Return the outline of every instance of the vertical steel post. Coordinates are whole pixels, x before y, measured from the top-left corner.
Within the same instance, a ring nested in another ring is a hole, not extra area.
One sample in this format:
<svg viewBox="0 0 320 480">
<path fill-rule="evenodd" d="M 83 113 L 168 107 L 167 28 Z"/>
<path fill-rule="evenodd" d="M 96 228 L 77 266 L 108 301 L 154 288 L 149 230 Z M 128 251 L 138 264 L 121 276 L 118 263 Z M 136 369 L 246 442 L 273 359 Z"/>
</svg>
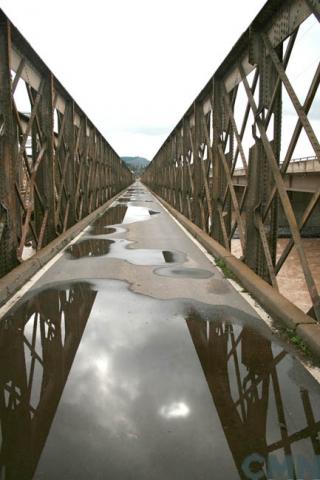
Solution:
<svg viewBox="0 0 320 480">
<path fill-rule="evenodd" d="M 248 179 L 248 195 L 246 205 L 246 249 L 244 253 L 245 263 L 266 281 L 271 282 L 270 268 L 264 251 L 266 247 L 270 250 L 270 255 L 273 266 L 275 265 L 277 240 L 277 221 L 278 201 L 276 195 L 273 201 L 272 206 L 266 219 L 262 223 L 262 215 L 271 192 L 274 182 L 264 148 L 260 139 L 257 134 L 256 126 L 252 125 L 255 137 L 255 145 L 250 149 Z M 257 64 L 259 69 L 259 103 L 258 110 L 260 119 L 264 123 L 276 83 L 277 75 L 271 60 L 257 32 L 252 31 L 250 39 L 250 60 L 253 64 Z M 279 164 L 281 129 L 281 85 L 278 90 L 277 96 L 272 108 L 274 118 L 273 137 L 270 142 L 276 158 Z M 265 239 L 268 245 L 263 246 L 264 239 L 261 235 L 262 229 L 265 233 Z M 277 53 L 282 54 L 282 49 Z"/>
<path fill-rule="evenodd" d="M 13 113 L 10 64 L 11 39 L 10 24 L 6 17 L 0 11 L 0 228 L 0 276 L 4 275 L 18 264 L 17 255 L 18 241 L 18 237 L 20 230 L 20 221 L 15 189 L 17 169 L 15 160 L 17 157 L 17 131 Z"/>
<path fill-rule="evenodd" d="M 201 214 L 201 207 L 200 207 L 202 199 L 201 198 L 202 183 L 201 180 L 201 169 L 199 153 L 200 141 L 201 130 L 200 107 L 196 100 L 194 103 L 194 126 L 193 133 L 191 133 L 193 145 L 192 144 L 193 154 L 193 167 L 194 189 L 193 207 L 194 215 L 194 221 L 197 226 L 202 227 Z"/>
<path fill-rule="evenodd" d="M 37 172 L 37 186 L 45 207 L 47 214 L 47 220 L 44 228 L 42 246 L 47 244 L 56 237 L 54 217 L 55 202 L 54 191 L 54 137 L 53 114 L 53 81 L 52 74 L 48 73 L 45 77 L 41 99 L 38 110 L 38 114 L 41 127 L 42 137 L 42 142 L 46 144 L 46 149 L 44 155 Z M 41 205 L 35 195 L 35 219 L 36 229 L 39 233 L 43 220 L 43 213 Z"/>
<path fill-rule="evenodd" d="M 213 156 L 213 174 L 212 178 L 213 198 L 213 209 L 212 232 L 212 237 L 224 246 L 224 238 L 222 224 L 223 221 L 228 236 L 231 229 L 231 214 L 230 194 L 227 192 L 227 198 L 224 207 L 223 204 L 223 196 L 227 184 L 219 152 L 218 146 L 222 144 L 223 133 L 226 133 L 225 116 L 223 105 L 222 84 L 220 79 L 216 78 L 215 77 L 213 85 L 213 145 L 212 150 Z"/>
<path fill-rule="evenodd" d="M 76 220 L 75 207 L 75 191 L 76 187 L 75 180 L 75 146 L 74 123 L 74 103 L 71 99 L 66 105 L 65 115 L 67 116 L 65 123 L 65 128 L 64 132 L 65 142 L 67 147 L 68 157 L 67 161 L 68 161 L 66 177 L 65 183 L 68 194 L 69 206 L 68 216 L 67 221 L 67 228 L 68 228 L 75 224 Z"/>
</svg>

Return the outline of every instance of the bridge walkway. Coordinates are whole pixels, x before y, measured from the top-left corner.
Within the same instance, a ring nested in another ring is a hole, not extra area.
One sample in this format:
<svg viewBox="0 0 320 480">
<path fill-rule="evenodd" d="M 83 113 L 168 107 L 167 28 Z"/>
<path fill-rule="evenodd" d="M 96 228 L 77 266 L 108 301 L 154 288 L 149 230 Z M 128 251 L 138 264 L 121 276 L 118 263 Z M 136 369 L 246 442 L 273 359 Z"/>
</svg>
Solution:
<svg viewBox="0 0 320 480">
<path fill-rule="evenodd" d="M 2 402 L 1 407 L 1 478 L 68 479 L 220 479 L 255 478 L 250 473 L 257 460 L 266 461 L 275 478 L 291 465 L 282 463 L 285 455 L 291 456 L 297 475 L 304 461 L 313 466 L 320 453 L 320 387 L 289 346 L 277 337 L 210 259 L 142 184 L 136 183 L 61 253 L 17 305 L 4 316 L 0 329 Z"/>
</svg>

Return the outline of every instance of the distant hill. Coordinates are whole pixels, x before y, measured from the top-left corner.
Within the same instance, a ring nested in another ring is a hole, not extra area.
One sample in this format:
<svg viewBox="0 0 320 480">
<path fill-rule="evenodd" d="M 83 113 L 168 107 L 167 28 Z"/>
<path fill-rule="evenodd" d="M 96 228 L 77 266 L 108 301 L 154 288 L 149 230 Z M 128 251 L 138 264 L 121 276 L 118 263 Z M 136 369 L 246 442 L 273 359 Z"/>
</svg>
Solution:
<svg viewBox="0 0 320 480">
<path fill-rule="evenodd" d="M 123 156 L 125 157 L 121 157 L 121 158 L 127 165 L 129 169 L 133 171 L 136 175 L 141 175 L 144 170 L 146 167 L 151 162 L 145 158 L 137 156 L 133 157 Z"/>
</svg>

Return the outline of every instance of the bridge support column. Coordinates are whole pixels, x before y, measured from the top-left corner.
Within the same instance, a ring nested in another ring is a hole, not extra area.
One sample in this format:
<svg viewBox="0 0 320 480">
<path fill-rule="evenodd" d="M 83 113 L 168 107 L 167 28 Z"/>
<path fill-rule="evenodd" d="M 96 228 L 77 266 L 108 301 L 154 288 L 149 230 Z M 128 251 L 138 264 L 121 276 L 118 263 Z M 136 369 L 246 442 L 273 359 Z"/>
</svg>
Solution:
<svg viewBox="0 0 320 480">
<path fill-rule="evenodd" d="M 268 200 L 274 184 L 274 180 L 263 145 L 257 134 L 258 129 L 255 123 L 252 128 L 256 144 L 250 149 L 248 179 L 248 195 L 246 205 L 246 246 L 244 254 L 244 262 L 261 277 L 275 286 L 277 285 L 274 269 L 276 258 L 278 219 L 278 197 L 276 193 L 268 210 L 266 209 Z M 258 115 L 268 133 L 269 140 L 279 165 L 281 137 L 281 85 L 277 80 L 277 74 L 270 58 L 260 38 L 256 32 L 252 32 L 251 37 L 250 61 L 259 68 L 259 98 Z M 268 129 L 268 124 L 273 116 L 273 127 Z M 282 58 L 282 46 L 277 54 Z"/>
<path fill-rule="evenodd" d="M 231 201 L 229 189 L 226 194 L 226 198 L 223 197 L 227 186 L 227 181 L 223 167 L 221 162 L 218 148 L 219 144 L 222 144 L 227 130 L 225 109 L 223 101 L 223 88 L 221 79 L 214 78 L 213 87 L 213 144 L 212 151 L 213 165 L 212 180 L 213 202 L 212 237 L 228 249 L 230 249 L 230 242 L 226 239 L 230 237 L 231 227 Z M 232 145 L 230 145 L 230 149 L 226 156 L 228 162 L 232 156 Z"/>
<path fill-rule="evenodd" d="M 75 205 L 75 194 L 76 190 L 75 179 L 75 143 L 74 120 L 74 102 L 70 101 L 66 106 L 65 116 L 67 114 L 65 129 L 65 141 L 69 155 L 68 158 L 68 162 L 66 178 L 66 186 L 69 196 L 69 209 L 67 218 L 65 228 L 68 228 L 75 224 L 76 220 Z"/>
<path fill-rule="evenodd" d="M 10 63 L 11 37 L 10 25 L 6 17 L 0 14 L 0 277 L 4 275 L 18 264 L 17 255 L 18 241 L 18 237 L 20 233 L 20 226 L 19 209 L 17 203 L 16 188 L 17 170 L 18 166 L 16 164 L 18 143 L 17 138 L 17 128 L 13 113 Z"/>
<path fill-rule="evenodd" d="M 41 127 L 42 139 L 42 145 L 45 145 L 45 152 L 37 171 L 37 188 L 42 200 L 42 205 L 36 194 L 35 197 L 35 215 L 36 231 L 40 233 L 38 249 L 52 241 L 56 237 L 54 216 L 55 208 L 54 185 L 54 137 L 53 114 L 53 82 L 52 75 L 50 72 L 43 80 L 44 85 L 38 110 L 39 122 Z"/>
<path fill-rule="evenodd" d="M 194 126 L 191 130 L 192 143 L 193 159 L 194 192 L 193 204 L 194 218 L 194 223 L 200 227 L 204 229 L 203 221 L 202 208 L 202 188 L 201 167 L 200 163 L 202 160 L 200 157 L 201 127 L 200 108 L 196 101 L 194 103 Z"/>
</svg>

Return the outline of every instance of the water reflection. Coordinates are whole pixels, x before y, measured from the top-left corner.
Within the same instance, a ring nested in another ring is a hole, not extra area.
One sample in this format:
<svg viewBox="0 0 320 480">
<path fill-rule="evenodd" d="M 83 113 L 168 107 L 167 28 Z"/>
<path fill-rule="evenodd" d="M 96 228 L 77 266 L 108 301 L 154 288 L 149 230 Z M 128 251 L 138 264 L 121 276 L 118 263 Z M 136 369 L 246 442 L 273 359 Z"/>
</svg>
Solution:
<svg viewBox="0 0 320 480">
<path fill-rule="evenodd" d="M 31 480 L 43 449 L 36 477 L 50 479 L 124 478 L 132 478 L 132 469 L 137 468 L 140 479 L 150 479 L 156 468 L 155 478 L 218 478 L 214 472 L 221 470 L 226 478 L 251 479 L 244 471 L 244 461 L 254 453 L 263 459 L 276 458 L 282 464 L 286 455 L 292 457 L 295 463 L 299 455 L 311 462 L 320 451 L 320 403 L 319 386 L 311 380 L 298 363 L 278 345 L 248 326 L 255 318 L 231 307 L 208 305 L 184 300 L 162 301 L 135 294 L 120 282 L 96 282 L 94 286 L 84 283 L 71 284 L 65 288 L 42 290 L 6 316 L 0 325 L 1 446 L 0 455 L 0 479 L 5 480 Z M 248 322 L 245 326 L 223 322 L 223 318 L 238 319 L 242 314 Z M 60 406 L 46 446 L 43 450 L 59 401 Z M 318 478 L 307 474 L 299 476 L 297 471 L 297 478 Z M 275 474 L 266 478 L 292 478 Z M 90 321 L 82 338 L 89 317 Z"/>
<path fill-rule="evenodd" d="M 117 232 L 117 229 L 113 227 L 107 227 L 103 225 L 99 226 L 91 227 L 90 230 L 90 235 L 109 235 L 114 233 Z"/>
<path fill-rule="evenodd" d="M 248 327 L 241 327 L 221 322 L 215 323 L 203 322 L 200 315 L 193 309 L 186 319 L 191 336 L 200 361 L 231 452 L 241 478 L 269 478 L 271 472 L 274 479 L 283 478 L 300 478 L 301 468 L 310 468 L 309 472 L 304 470 L 303 479 L 314 479 L 314 468 L 320 476 L 320 464 L 317 468 L 320 451 L 320 409 L 313 406 L 310 392 L 304 388 L 288 388 L 289 378 L 283 376 L 286 352 L 275 346 L 267 339 Z M 248 476 L 250 462 L 250 458 L 262 460 L 263 467 L 259 466 L 255 477 Z M 317 384 L 317 396 L 319 400 L 319 389 Z M 269 473 L 265 470 L 269 465 Z"/>
<path fill-rule="evenodd" d="M 97 293 L 91 290 L 87 284 L 78 283 L 62 290 L 49 289 L 40 293 L 18 307 L 3 319 L 0 324 L 0 377 L 1 401 L 0 405 L 1 421 L 0 478 L 11 480 L 28 480 L 32 478 L 48 434 L 57 407 Z"/>
<path fill-rule="evenodd" d="M 126 224 L 135 222 L 149 220 L 151 215 L 152 215 L 160 212 L 155 212 L 145 207 L 139 206 L 129 205 L 122 223 Z"/>
<path fill-rule="evenodd" d="M 161 416 L 162 416 L 167 419 L 182 418 L 187 417 L 190 413 L 190 409 L 187 404 L 182 401 L 178 402 L 174 402 L 168 405 L 161 407 L 160 412 Z"/>
<path fill-rule="evenodd" d="M 86 239 L 71 245 L 66 251 L 69 254 L 74 258 L 91 257 L 100 256 L 108 254 L 110 250 L 110 245 L 114 243 L 114 240 L 106 239 Z"/>
<path fill-rule="evenodd" d="M 132 242 L 126 240 L 94 239 L 89 238 L 80 241 L 70 246 L 66 251 L 73 259 L 78 259 L 86 257 L 94 257 L 108 255 L 109 258 L 115 258 L 124 260 L 137 265 L 160 265 L 166 263 L 182 263 L 186 261 L 186 255 L 182 252 L 152 249 L 148 249 L 128 248 Z"/>
<path fill-rule="evenodd" d="M 162 254 L 164 258 L 165 263 L 172 263 L 184 261 L 185 257 L 185 255 L 178 252 L 168 251 L 162 251 Z"/>
<path fill-rule="evenodd" d="M 119 203 L 126 203 L 131 200 L 131 197 L 127 196 L 124 196 L 117 199 L 118 204 Z"/>
<path fill-rule="evenodd" d="M 90 234 L 97 235 L 111 233 L 106 229 L 111 225 L 127 224 L 135 222 L 148 220 L 151 216 L 159 214 L 160 212 L 152 210 L 142 206 L 127 205 L 127 198 L 118 199 L 118 203 L 114 206 L 110 208 L 93 223 L 90 230 Z"/>
<path fill-rule="evenodd" d="M 110 208 L 103 213 L 92 225 L 90 232 L 95 235 L 104 234 L 109 233 L 104 229 L 111 225 L 116 225 L 121 224 L 124 218 L 127 211 L 127 205 L 118 204 L 115 206 Z"/>
</svg>

